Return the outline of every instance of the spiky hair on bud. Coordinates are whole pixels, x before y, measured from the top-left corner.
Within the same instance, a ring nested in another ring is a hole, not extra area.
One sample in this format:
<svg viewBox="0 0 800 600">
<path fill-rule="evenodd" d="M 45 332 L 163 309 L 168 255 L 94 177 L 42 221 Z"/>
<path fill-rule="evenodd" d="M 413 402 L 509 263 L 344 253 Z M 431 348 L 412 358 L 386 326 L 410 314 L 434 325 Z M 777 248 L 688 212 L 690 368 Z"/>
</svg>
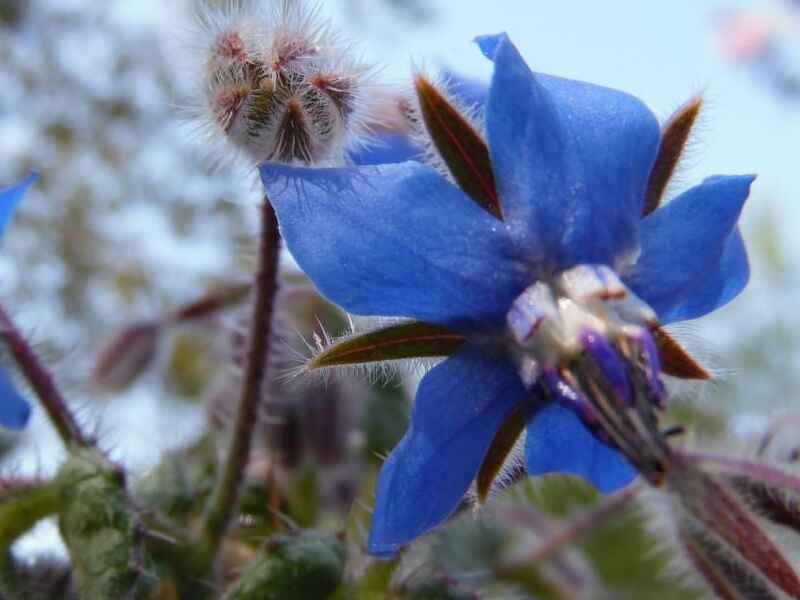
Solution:
<svg viewBox="0 0 800 600">
<path fill-rule="evenodd" d="M 265 162 L 300 163 L 334 163 L 343 159 L 346 151 L 362 143 L 368 130 L 367 87 L 370 77 L 370 68 L 355 57 L 353 47 L 339 37 L 321 16 L 318 4 L 304 0 L 276 0 L 272 2 L 251 0 L 230 0 L 220 9 L 205 8 L 197 17 L 204 39 L 198 50 L 203 57 L 200 72 L 201 117 L 209 137 L 225 140 L 248 159 L 258 164 Z"/>
</svg>

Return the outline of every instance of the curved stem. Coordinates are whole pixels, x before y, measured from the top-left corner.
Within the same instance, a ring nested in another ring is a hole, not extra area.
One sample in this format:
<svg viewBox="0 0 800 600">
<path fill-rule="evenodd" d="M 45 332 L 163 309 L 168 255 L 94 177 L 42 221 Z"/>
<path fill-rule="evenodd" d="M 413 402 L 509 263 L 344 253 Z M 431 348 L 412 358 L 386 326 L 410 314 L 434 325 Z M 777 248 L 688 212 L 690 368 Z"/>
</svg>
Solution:
<svg viewBox="0 0 800 600">
<path fill-rule="evenodd" d="M 634 484 L 621 491 L 606 498 L 593 509 L 569 523 L 560 531 L 548 539 L 532 552 L 528 560 L 532 564 L 536 564 L 550 557 L 555 553 L 576 541 L 589 532 L 603 525 L 611 518 L 621 513 L 635 498 L 643 489 L 642 485 Z"/>
<path fill-rule="evenodd" d="M 57 513 L 61 503 L 61 491 L 59 485 L 53 482 L 20 482 L 17 489 L 11 489 L 2 499 L 0 503 L 0 553 L 7 553 L 14 542 L 41 520 Z"/>
<path fill-rule="evenodd" d="M 15 325 L 3 307 L 0 304 L 0 332 L 20 371 L 38 397 L 48 416 L 66 447 L 72 444 L 87 447 L 93 446 L 91 439 L 84 434 L 57 386 L 52 375 L 41 361 L 31 346 Z"/>
<path fill-rule="evenodd" d="M 249 350 L 241 395 L 234 426 L 232 440 L 222 472 L 210 499 L 201 528 L 198 548 L 200 564 L 208 565 L 213 561 L 235 511 L 241 482 L 249 459 L 258 407 L 264 393 L 274 305 L 278 287 L 278 263 L 280 247 L 280 237 L 276 216 L 269 200 L 266 196 L 263 201 L 259 263 L 255 284 L 255 298 L 250 330 Z"/>
</svg>

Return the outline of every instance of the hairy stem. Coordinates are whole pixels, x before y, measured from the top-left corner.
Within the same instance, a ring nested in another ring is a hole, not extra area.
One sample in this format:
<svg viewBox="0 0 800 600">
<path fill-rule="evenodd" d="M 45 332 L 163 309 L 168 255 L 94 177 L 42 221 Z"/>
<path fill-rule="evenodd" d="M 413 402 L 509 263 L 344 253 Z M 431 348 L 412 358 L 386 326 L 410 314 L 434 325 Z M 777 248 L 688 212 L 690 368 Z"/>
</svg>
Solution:
<svg viewBox="0 0 800 600">
<path fill-rule="evenodd" d="M 75 444 L 89 448 L 93 443 L 82 431 L 78 423 L 57 386 L 52 375 L 39 358 L 31 346 L 17 328 L 3 307 L 0 304 L 0 332 L 19 369 L 39 399 L 53 425 L 66 446 Z"/>
<path fill-rule="evenodd" d="M 253 314 L 250 329 L 249 350 L 241 395 L 234 426 L 232 440 L 222 472 L 210 499 L 202 525 L 198 547 L 200 564 L 213 562 L 236 508 L 240 487 L 249 458 L 259 403 L 263 396 L 267 373 L 267 361 L 271 336 L 271 328 L 275 299 L 278 287 L 278 266 L 280 239 L 276 217 L 269 199 L 265 197 L 262 208 L 262 225 L 258 271 L 256 276 Z"/>
</svg>

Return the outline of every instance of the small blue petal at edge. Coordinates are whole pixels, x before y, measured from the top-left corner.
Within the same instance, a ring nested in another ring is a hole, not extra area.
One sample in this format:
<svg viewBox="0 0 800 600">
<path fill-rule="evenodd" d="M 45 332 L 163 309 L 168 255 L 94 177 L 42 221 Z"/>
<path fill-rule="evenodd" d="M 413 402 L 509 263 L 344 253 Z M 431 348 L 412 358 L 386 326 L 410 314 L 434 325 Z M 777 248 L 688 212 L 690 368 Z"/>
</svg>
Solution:
<svg viewBox="0 0 800 600">
<path fill-rule="evenodd" d="M 32 172 L 29 176 L 19 183 L 0 191 L 0 237 L 4 233 L 10 222 L 18 205 L 31 185 L 37 180 L 39 176 L 37 172 Z"/>
<path fill-rule="evenodd" d="M 592 484 L 602 493 L 611 493 L 627 485 L 637 476 L 637 472 L 624 458 L 619 452 L 596 438 L 586 427 L 574 411 L 560 403 L 552 402 L 534 414 L 528 422 L 526 445 L 526 461 L 528 473 L 532 475 L 541 475 L 555 473 L 578 475 Z"/>
<path fill-rule="evenodd" d="M 8 373 L 4 369 L 0 369 L 0 425 L 8 429 L 16 431 L 23 430 L 28 423 L 31 415 L 31 409 L 30 405 L 13 384 Z"/>
</svg>

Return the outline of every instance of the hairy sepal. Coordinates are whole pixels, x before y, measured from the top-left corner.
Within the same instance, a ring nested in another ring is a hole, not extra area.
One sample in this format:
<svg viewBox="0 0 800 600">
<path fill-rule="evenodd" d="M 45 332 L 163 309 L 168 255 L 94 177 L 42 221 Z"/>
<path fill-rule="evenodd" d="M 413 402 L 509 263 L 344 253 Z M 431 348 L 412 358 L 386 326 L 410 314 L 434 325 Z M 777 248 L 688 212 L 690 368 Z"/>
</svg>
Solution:
<svg viewBox="0 0 800 600">
<path fill-rule="evenodd" d="M 661 141 L 656 159 L 651 172 L 642 212 L 643 218 L 656 210 L 660 205 L 670 181 L 683 156 L 692 131 L 703 104 L 703 97 L 695 96 L 686 103 L 670 117 L 663 127 Z"/>
<path fill-rule="evenodd" d="M 421 322 L 413 321 L 388 326 L 366 333 L 353 335 L 334 342 L 321 350 L 307 362 L 307 366 L 309 370 L 404 359 L 445 357 L 454 354 L 464 342 L 464 337 L 443 327 Z"/>
<path fill-rule="evenodd" d="M 489 496 L 495 481 L 501 473 L 507 461 L 526 426 L 526 411 L 520 406 L 509 415 L 496 434 L 480 468 L 476 481 L 476 492 L 479 503 L 484 504 Z"/>
<path fill-rule="evenodd" d="M 414 80 L 421 113 L 428 133 L 434 146 L 455 181 L 462 190 L 485 210 L 502 221 L 502 212 L 496 188 L 495 179 L 487 143 L 467 118 L 430 82 L 419 74 Z"/>
<path fill-rule="evenodd" d="M 767 534 L 758 521 L 758 516 L 726 478 L 722 477 L 693 457 L 682 454 L 676 456 L 666 482 L 667 489 L 678 505 L 680 537 L 691 540 L 686 547 L 692 561 L 704 577 L 714 589 L 720 589 L 723 582 L 727 589 L 739 593 L 742 598 L 750 597 L 747 585 L 759 580 L 765 590 L 779 590 L 793 598 L 800 598 L 800 579 L 781 550 Z M 759 596 L 780 598 L 780 594 L 776 592 L 774 596 Z"/>
<path fill-rule="evenodd" d="M 651 331 L 659 353 L 662 370 L 665 374 L 682 379 L 703 380 L 711 380 L 711 374 L 695 359 L 663 328 L 657 327 Z"/>
</svg>

